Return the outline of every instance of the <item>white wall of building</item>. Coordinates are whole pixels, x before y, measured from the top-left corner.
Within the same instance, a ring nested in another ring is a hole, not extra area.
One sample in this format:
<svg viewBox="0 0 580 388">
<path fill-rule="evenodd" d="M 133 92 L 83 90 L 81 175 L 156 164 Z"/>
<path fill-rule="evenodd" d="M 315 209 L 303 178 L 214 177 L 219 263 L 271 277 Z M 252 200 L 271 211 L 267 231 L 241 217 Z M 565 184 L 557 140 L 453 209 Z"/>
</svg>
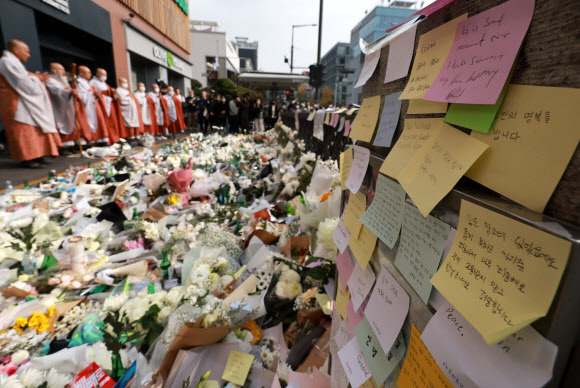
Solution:
<svg viewBox="0 0 580 388">
<path fill-rule="evenodd" d="M 237 49 L 229 40 L 225 32 L 191 31 L 191 41 L 192 47 L 190 59 L 193 65 L 193 74 L 192 78 L 200 81 L 203 87 L 207 86 L 207 78 L 206 57 L 215 57 L 216 55 L 221 58 L 225 58 L 229 64 L 228 68 L 233 68 L 236 73 L 239 73 L 239 58 Z M 218 68 L 220 75 L 226 69 Z M 220 59 L 220 65 L 223 63 Z"/>
</svg>

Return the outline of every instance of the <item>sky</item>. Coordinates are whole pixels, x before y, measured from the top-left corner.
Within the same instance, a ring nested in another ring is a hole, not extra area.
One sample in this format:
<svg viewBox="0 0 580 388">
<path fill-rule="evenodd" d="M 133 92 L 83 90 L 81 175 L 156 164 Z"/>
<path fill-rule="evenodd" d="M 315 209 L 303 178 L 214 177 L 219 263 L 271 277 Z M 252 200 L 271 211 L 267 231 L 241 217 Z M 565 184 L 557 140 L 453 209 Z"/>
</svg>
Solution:
<svg viewBox="0 0 580 388">
<path fill-rule="evenodd" d="M 251 41 L 259 41 L 258 59 L 260 71 L 289 72 L 289 65 L 284 62 L 284 55 L 290 59 L 292 25 L 303 24 L 317 24 L 319 15 L 319 0 L 295 0 L 291 1 L 273 0 L 190 0 L 190 20 L 217 21 L 220 31 L 225 31 L 231 41 L 237 36 L 246 37 Z M 323 10 L 321 57 L 337 42 L 350 42 L 350 32 L 365 15 L 365 11 L 369 12 L 382 2 L 378 0 L 325 0 Z M 295 28 L 294 41 L 294 67 L 307 67 L 317 61 L 317 50 L 318 27 Z M 298 73 L 307 69 L 294 69 Z M 430 3 L 435 0 L 429 0 L 425 3 Z"/>
</svg>

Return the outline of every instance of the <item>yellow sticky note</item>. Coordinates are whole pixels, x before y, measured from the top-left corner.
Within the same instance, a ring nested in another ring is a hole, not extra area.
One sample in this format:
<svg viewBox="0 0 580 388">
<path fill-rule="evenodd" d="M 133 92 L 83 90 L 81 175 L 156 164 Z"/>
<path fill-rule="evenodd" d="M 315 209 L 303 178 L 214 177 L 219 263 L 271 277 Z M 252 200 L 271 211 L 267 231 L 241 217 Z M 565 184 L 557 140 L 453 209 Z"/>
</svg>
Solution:
<svg viewBox="0 0 580 388">
<path fill-rule="evenodd" d="M 334 308 L 342 317 L 346 322 L 348 318 L 347 313 L 347 305 L 351 298 L 350 291 L 347 287 L 345 292 L 343 290 L 340 279 L 338 279 L 338 285 L 336 299 L 334 304 Z"/>
<path fill-rule="evenodd" d="M 236 351 L 231 351 L 229 355 L 227 363 L 223 374 L 222 379 L 233 383 L 242 386 L 244 385 L 248 375 L 254 359 L 253 355 L 247 353 Z"/>
<path fill-rule="evenodd" d="M 444 64 L 453 44 L 458 23 L 468 17 L 466 13 L 420 36 L 418 43 L 414 61 L 408 83 L 399 99 L 421 99 L 435 80 Z"/>
<path fill-rule="evenodd" d="M 507 197 L 535 211 L 542 213 L 548 201 L 561 178 L 580 140 L 576 111 L 580 105 L 580 89 L 517 85 L 510 85 L 502 105 L 488 134 L 473 131 L 471 136 L 490 145 L 490 149 L 467 172 L 466 176 Z"/>
<path fill-rule="evenodd" d="M 352 148 L 348 148 L 347 150 L 343 152 L 340 156 L 340 168 L 341 186 L 341 190 L 346 190 L 347 188 L 345 184 L 349 176 L 353 161 L 354 153 Z"/>
<path fill-rule="evenodd" d="M 364 270 L 368 264 L 376 246 L 377 236 L 372 233 L 366 226 L 362 225 L 360 235 L 358 240 L 351 238 L 349 242 L 349 245 L 354 256 L 362 270 Z"/>
<path fill-rule="evenodd" d="M 555 294 L 570 253 L 572 243 L 466 201 L 462 200 L 456 237 L 452 247 L 445 261 L 430 281 L 447 299 L 478 331 L 490 346 L 547 314 Z"/>
<path fill-rule="evenodd" d="M 432 101 L 417 99 L 411 99 L 407 110 L 407 114 L 423 114 L 442 113 L 446 113 L 448 108 L 448 103 L 444 102 Z"/>
<path fill-rule="evenodd" d="M 329 122 L 330 118 L 330 113 L 326 113 L 325 117 L 324 124 L 329 125 L 330 121 Z"/>
<path fill-rule="evenodd" d="M 443 118 L 426 118 L 422 119 L 405 119 L 403 130 L 399 138 L 384 161 L 380 169 L 380 172 L 397 179 L 400 172 L 414 154 L 429 138 L 439 128 L 444 124 Z"/>
<path fill-rule="evenodd" d="M 361 231 L 362 224 L 359 219 L 366 212 L 367 197 L 360 191 L 355 194 L 350 194 L 348 203 L 347 208 L 344 215 L 343 223 L 347 229 L 351 234 L 351 239 L 358 239 Z"/>
<path fill-rule="evenodd" d="M 411 336 L 407 355 L 398 379 L 397 384 L 399 388 L 412 388 L 421 387 L 444 388 L 453 388 L 453 385 L 449 381 L 438 365 L 421 339 L 421 335 L 414 325 L 412 325 Z"/>
<path fill-rule="evenodd" d="M 375 131 L 378 121 L 381 102 L 381 95 L 370 97 L 364 99 L 351 128 L 350 137 L 351 138 L 367 142 L 371 141 Z"/>
<path fill-rule="evenodd" d="M 331 315 L 331 306 L 332 298 L 330 295 L 326 294 L 318 294 L 318 293 L 314 295 L 316 299 L 324 314 L 329 315 Z"/>
<path fill-rule="evenodd" d="M 397 179 L 425 218 L 431 211 L 455 185 L 482 153 L 487 149 L 488 145 L 444 123 L 436 133 L 432 135 L 412 157 L 401 171 Z"/>
</svg>

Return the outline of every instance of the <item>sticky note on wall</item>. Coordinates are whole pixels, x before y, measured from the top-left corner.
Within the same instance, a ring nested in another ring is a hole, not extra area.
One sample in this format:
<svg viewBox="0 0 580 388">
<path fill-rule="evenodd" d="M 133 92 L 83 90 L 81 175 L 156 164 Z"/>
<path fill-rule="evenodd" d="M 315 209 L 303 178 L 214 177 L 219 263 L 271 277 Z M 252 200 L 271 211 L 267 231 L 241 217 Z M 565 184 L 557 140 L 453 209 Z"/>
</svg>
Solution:
<svg viewBox="0 0 580 388">
<path fill-rule="evenodd" d="M 580 103 L 580 89 L 517 85 L 510 85 L 502 106 L 488 134 L 472 132 L 471 136 L 480 141 L 488 144 L 490 148 L 473 165 L 466 176 L 507 197 L 537 212 L 542 212 L 561 178 L 580 140 L 580 134 L 577 123 L 576 112 Z"/>
<path fill-rule="evenodd" d="M 554 236 L 464 200 L 462 200 L 456 237 L 450 252 L 441 267 L 432 279 L 432 283 L 443 295 L 475 328 L 489 345 L 493 344 L 546 315 L 550 307 L 569 257 L 571 246 L 570 242 Z"/>
</svg>

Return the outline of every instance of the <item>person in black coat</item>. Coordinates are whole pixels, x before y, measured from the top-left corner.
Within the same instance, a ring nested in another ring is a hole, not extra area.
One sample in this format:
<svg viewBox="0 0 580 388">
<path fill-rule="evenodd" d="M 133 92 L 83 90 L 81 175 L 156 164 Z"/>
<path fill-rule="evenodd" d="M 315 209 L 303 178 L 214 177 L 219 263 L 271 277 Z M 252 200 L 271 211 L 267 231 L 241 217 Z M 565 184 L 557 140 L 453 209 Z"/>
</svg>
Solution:
<svg viewBox="0 0 580 388">
<path fill-rule="evenodd" d="M 207 95 L 205 91 L 201 91 L 201 97 L 195 101 L 195 105 L 197 113 L 198 122 L 200 126 L 200 132 L 206 133 L 208 128 L 209 110 L 209 100 L 207 99 Z"/>
<path fill-rule="evenodd" d="M 247 93 L 243 95 L 239 105 L 239 111 L 238 113 L 240 128 L 245 131 L 249 131 L 251 127 L 249 117 L 250 111 L 250 107 L 249 94 Z"/>
<path fill-rule="evenodd" d="M 277 106 L 275 100 L 272 100 L 267 110 L 267 113 L 266 122 L 269 127 L 273 127 L 276 123 L 278 120 L 279 111 Z"/>
<path fill-rule="evenodd" d="M 213 115 L 214 125 L 223 129 L 225 128 L 226 118 L 226 113 L 228 109 L 226 102 L 226 97 L 218 95 L 215 101 L 213 108 Z"/>
</svg>

